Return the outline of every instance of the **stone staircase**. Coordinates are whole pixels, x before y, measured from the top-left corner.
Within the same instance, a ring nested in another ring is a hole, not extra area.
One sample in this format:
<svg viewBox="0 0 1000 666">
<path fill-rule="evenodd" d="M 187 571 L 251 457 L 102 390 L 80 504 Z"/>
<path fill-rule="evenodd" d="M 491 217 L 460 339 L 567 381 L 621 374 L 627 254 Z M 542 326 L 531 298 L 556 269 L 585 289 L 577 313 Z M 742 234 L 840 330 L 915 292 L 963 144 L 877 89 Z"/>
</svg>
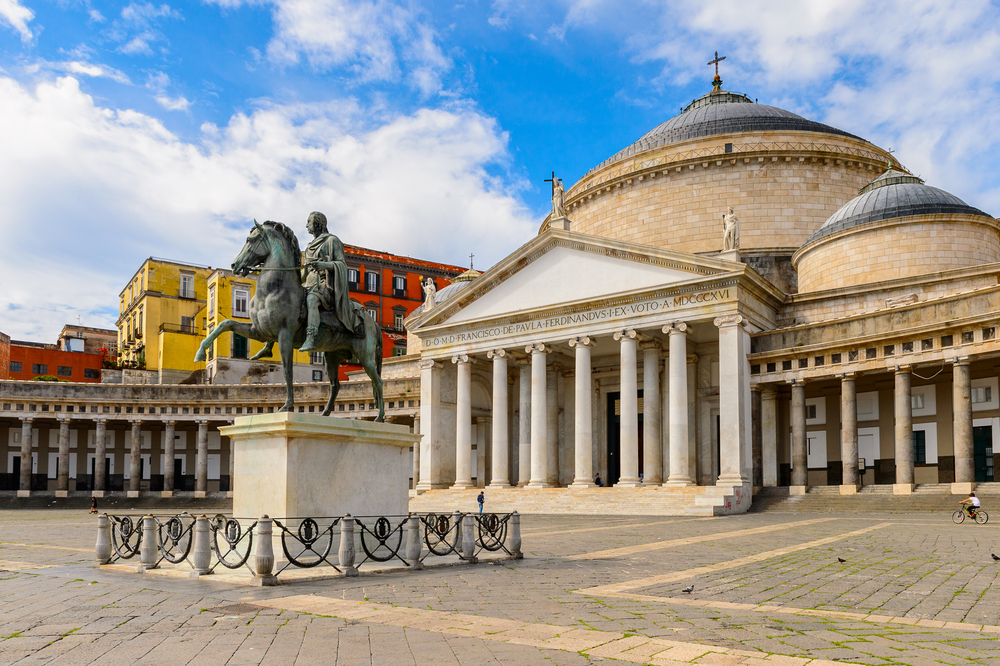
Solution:
<svg viewBox="0 0 1000 666">
<path fill-rule="evenodd" d="M 642 488 L 545 488 L 485 489 L 485 512 L 506 513 L 516 510 L 523 514 L 633 515 L 664 516 L 713 516 L 746 511 L 740 504 L 749 501 L 749 489 L 718 487 L 654 487 Z M 410 512 L 450 513 L 456 510 L 465 512 L 478 510 L 476 499 L 481 489 L 475 488 L 466 490 L 431 490 L 411 497 L 409 507 Z"/>
<path fill-rule="evenodd" d="M 805 495 L 790 496 L 786 487 L 770 487 L 761 489 L 754 497 L 749 513 L 772 512 L 792 512 L 796 511 L 878 513 L 937 512 L 950 515 L 965 496 L 951 494 L 950 484 L 921 484 L 909 495 L 893 495 L 892 485 L 876 485 L 864 486 L 853 496 L 840 496 L 838 486 L 812 486 Z M 976 489 L 976 494 L 981 498 L 983 508 L 989 513 L 994 507 L 1000 519 L 1000 483 L 980 483 Z"/>
</svg>

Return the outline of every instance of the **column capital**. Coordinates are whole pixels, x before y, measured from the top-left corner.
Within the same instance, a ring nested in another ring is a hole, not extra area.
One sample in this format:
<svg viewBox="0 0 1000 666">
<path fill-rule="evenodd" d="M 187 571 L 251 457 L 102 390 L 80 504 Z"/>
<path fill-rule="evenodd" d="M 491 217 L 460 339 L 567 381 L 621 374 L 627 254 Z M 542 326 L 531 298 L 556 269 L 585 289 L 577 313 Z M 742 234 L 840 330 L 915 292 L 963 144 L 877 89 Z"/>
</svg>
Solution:
<svg viewBox="0 0 1000 666">
<path fill-rule="evenodd" d="M 176 425 L 177 421 L 175 420 L 168 420 L 164 422 L 166 426 L 167 425 Z"/>
<path fill-rule="evenodd" d="M 905 373 L 909 373 L 912 371 L 912 367 L 909 365 L 894 365 L 894 372 L 897 374 Z"/>
<path fill-rule="evenodd" d="M 664 334 L 677 333 L 684 333 L 688 330 L 688 325 L 684 322 L 676 321 L 678 322 L 672 322 L 663 326 L 661 330 Z"/>
<path fill-rule="evenodd" d="M 208 420 L 198 420 L 194 421 L 196 422 L 199 427 L 199 428 L 205 426 L 206 428 L 208 424 Z"/>
<path fill-rule="evenodd" d="M 956 356 L 953 360 L 953 365 L 970 365 L 970 356 Z"/>
<path fill-rule="evenodd" d="M 662 345 L 660 341 L 655 339 L 648 339 L 641 342 L 639 346 L 643 351 L 647 350 L 654 349 L 658 351 L 662 350 Z"/>
<path fill-rule="evenodd" d="M 533 343 L 525 346 L 525 352 L 531 354 L 545 354 L 548 350 L 543 343 Z"/>
<path fill-rule="evenodd" d="M 772 401 L 776 400 L 777 396 L 777 392 L 773 388 L 767 387 L 761 387 L 762 393 L 762 400 L 768 400 Z"/>
<path fill-rule="evenodd" d="M 67 415 L 62 415 L 57 417 L 57 421 L 61 424 L 69 424 L 71 421 L 71 417 Z"/>
<path fill-rule="evenodd" d="M 431 359 L 423 359 L 418 362 L 418 367 L 423 370 L 424 369 L 431 369 L 435 367 L 441 367 L 441 362 L 437 360 Z"/>
<path fill-rule="evenodd" d="M 530 357 L 518 358 L 515 357 L 515 366 L 523 367 L 531 365 L 531 361 Z"/>
<path fill-rule="evenodd" d="M 716 327 L 733 326 L 743 323 L 746 319 L 740 314 L 731 314 L 729 315 L 723 315 L 715 318 L 713 323 Z"/>
<path fill-rule="evenodd" d="M 843 380 L 855 380 L 858 374 L 854 372 L 846 372 L 840 374 L 839 377 Z"/>
<path fill-rule="evenodd" d="M 615 341 L 632 340 L 638 340 L 638 332 L 633 328 L 624 328 L 614 333 L 613 337 Z"/>
<path fill-rule="evenodd" d="M 596 344 L 596 340 L 590 336 L 577 336 L 570 339 L 568 343 L 571 348 L 584 347 L 592 348 Z"/>
<path fill-rule="evenodd" d="M 95 422 L 100 425 L 106 425 L 108 419 L 106 418 L 98 418 L 94 420 L 96 421 Z"/>
<path fill-rule="evenodd" d="M 499 358 L 503 358 L 507 356 L 506 350 L 502 348 L 489 349 L 486 356 L 490 359 Z"/>
<path fill-rule="evenodd" d="M 24 423 L 31 423 L 34 421 L 34 417 L 20 417 L 22 418 L 20 420 Z"/>
<path fill-rule="evenodd" d="M 470 357 L 468 354 L 458 354 L 453 356 L 451 360 L 453 364 L 466 364 L 475 365 L 475 359 Z"/>
</svg>

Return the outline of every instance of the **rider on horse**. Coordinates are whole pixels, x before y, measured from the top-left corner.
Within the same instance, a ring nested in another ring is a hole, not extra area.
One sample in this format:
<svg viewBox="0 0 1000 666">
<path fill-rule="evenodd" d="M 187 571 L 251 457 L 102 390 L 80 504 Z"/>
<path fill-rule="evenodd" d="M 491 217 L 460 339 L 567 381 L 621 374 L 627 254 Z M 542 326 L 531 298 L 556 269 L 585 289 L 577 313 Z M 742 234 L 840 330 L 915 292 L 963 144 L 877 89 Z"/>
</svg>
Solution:
<svg viewBox="0 0 1000 666">
<path fill-rule="evenodd" d="M 364 337 L 364 321 L 349 297 L 347 266 L 342 241 L 327 231 L 327 219 L 323 213 L 314 212 L 309 215 L 306 230 L 315 237 L 305 249 L 305 264 L 302 270 L 302 283 L 307 292 L 307 337 L 300 350 L 304 352 L 315 351 L 320 322 L 320 308 L 334 314 L 344 330 L 359 337 Z"/>
</svg>

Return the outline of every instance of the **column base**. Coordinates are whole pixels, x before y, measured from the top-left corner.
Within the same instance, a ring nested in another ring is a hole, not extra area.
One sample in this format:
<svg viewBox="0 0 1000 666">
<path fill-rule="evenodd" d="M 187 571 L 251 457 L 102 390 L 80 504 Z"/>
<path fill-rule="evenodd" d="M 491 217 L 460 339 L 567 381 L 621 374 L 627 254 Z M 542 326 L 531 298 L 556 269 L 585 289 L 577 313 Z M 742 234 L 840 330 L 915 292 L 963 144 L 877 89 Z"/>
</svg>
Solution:
<svg viewBox="0 0 1000 666">
<path fill-rule="evenodd" d="M 749 479 L 737 474 L 729 476 L 725 475 L 720 475 L 715 484 L 716 486 L 736 487 L 749 486 Z"/>
<path fill-rule="evenodd" d="M 55 493 L 55 497 L 58 498 L 64 498 L 68 497 L 68 491 L 66 490 L 56 490 Z"/>
<path fill-rule="evenodd" d="M 567 488 L 574 489 L 578 489 L 595 488 L 598 486 L 591 481 L 575 481 Z"/>
<path fill-rule="evenodd" d="M 643 483 L 638 479 L 633 479 L 621 478 L 617 483 L 613 484 L 613 487 L 626 487 L 631 488 L 638 487 L 642 487 Z"/>
<path fill-rule="evenodd" d="M 173 497 L 174 493 L 174 491 L 169 491 L 165 490 L 160 492 L 161 499 L 162 498 L 169 498 Z"/>
<path fill-rule="evenodd" d="M 207 491 L 202 491 L 204 490 L 198 490 L 194 491 L 194 498 L 199 499 L 203 499 L 207 497 Z"/>
<path fill-rule="evenodd" d="M 951 485 L 951 494 L 962 494 L 967 495 L 975 490 L 976 484 L 975 482 L 953 482 Z"/>
<path fill-rule="evenodd" d="M 126 496 L 128 498 L 138 498 L 140 495 L 140 491 L 136 490 L 128 490 Z"/>
<path fill-rule="evenodd" d="M 808 491 L 809 486 L 805 485 L 801 485 L 797 486 L 793 485 L 789 487 L 789 495 L 792 496 L 805 495 Z"/>
<path fill-rule="evenodd" d="M 665 487 L 684 487 L 691 486 L 695 485 L 692 479 L 688 477 L 669 477 L 667 481 L 662 484 Z"/>
<path fill-rule="evenodd" d="M 226 492 L 226 497 L 231 499 L 232 498 L 234 497 L 234 491 L 231 490 Z"/>
<path fill-rule="evenodd" d="M 105 492 L 107 491 L 101 490 L 95 490 L 91 492 L 92 497 L 99 498 L 104 498 L 105 496 Z"/>
<path fill-rule="evenodd" d="M 655 487 L 659 487 L 663 485 L 662 480 L 657 479 L 655 480 L 646 480 L 644 477 L 642 485 L 650 488 Z"/>
<path fill-rule="evenodd" d="M 911 483 L 894 483 L 893 486 L 893 495 L 908 495 L 912 493 L 914 488 L 915 488 L 915 484 Z"/>
<path fill-rule="evenodd" d="M 456 482 L 449 488 L 452 490 L 461 490 L 472 489 L 476 487 L 470 482 L 462 481 L 464 482 Z"/>
<path fill-rule="evenodd" d="M 848 484 L 846 485 L 839 485 L 839 495 L 856 495 L 860 486 L 853 484 Z"/>
<path fill-rule="evenodd" d="M 493 490 L 502 490 L 511 489 L 510 485 L 506 483 L 492 483 L 486 488 Z"/>
<path fill-rule="evenodd" d="M 550 488 L 555 487 L 546 481 L 530 481 L 523 487 L 531 489 L 535 488 Z"/>
<path fill-rule="evenodd" d="M 252 581 L 252 585 L 257 586 L 277 586 L 279 583 L 275 575 L 271 574 L 260 576 L 255 575 Z"/>
<path fill-rule="evenodd" d="M 31 491 L 29 490 L 18 490 L 17 493 L 17 497 L 22 498 L 26 498 L 31 496 Z"/>
</svg>

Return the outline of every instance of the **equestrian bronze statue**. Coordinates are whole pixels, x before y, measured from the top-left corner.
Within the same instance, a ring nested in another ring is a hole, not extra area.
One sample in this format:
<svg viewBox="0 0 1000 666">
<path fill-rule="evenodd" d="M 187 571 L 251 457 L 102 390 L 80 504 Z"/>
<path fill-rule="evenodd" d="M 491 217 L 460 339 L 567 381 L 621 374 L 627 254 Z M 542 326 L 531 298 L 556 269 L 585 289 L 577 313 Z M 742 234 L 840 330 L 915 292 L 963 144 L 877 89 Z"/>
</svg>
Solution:
<svg viewBox="0 0 1000 666">
<path fill-rule="evenodd" d="M 244 246 L 232 264 L 232 271 L 243 277 L 253 270 L 260 270 L 255 292 L 249 303 L 250 323 L 227 319 L 212 330 L 201 344 L 195 358 L 196 362 L 206 361 L 206 349 L 220 334 L 230 331 L 266 344 L 251 360 L 270 357 L 277 342 L 282 363 L 287 392 L 286 402 L 278 411 L 294 411 L 293 351 L 323 352 L 332 392 L 322 415 L 330 415 L 340 388 L 338 373 L 340 363 L 350 360 L 361 363 L 371 381 L 379 422 L 384 420 L 383 386 L 381 377 L 382 355 L 382 334 L 379 326 L 358 303 L 349 298 L 346 263 L 342 241 L 327 231 L 327 221 L 322 213 L 314 212 L 308 217 L 307 228 L 314 238 L 307 247 L 304 267 L 297 238 L 292 230 L 280 222 L 255 223 Z"/>
</svg>

